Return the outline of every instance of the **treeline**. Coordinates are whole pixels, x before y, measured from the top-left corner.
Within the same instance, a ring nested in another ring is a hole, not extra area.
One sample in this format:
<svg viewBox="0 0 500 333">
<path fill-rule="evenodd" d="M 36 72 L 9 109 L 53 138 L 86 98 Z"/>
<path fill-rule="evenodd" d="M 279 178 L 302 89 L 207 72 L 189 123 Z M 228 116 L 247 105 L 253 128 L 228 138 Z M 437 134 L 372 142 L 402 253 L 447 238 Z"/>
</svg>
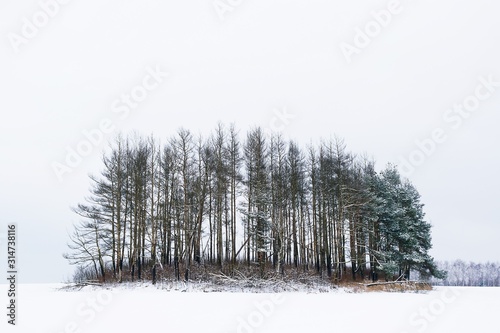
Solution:
<svg viewBox="0 0 500 333">
<path fill-rule="evenodd" d="M 500 287 L 500 263 L 496 262 L 477 263 L 475 262 L 466 262 L 461 260 L 436 262 L 438 268 L 447 271 L 447 276 L 443 279 L 437 279 L 433 278 L 430 280 L 433 285 L 444 286 L 467 286 L 490 287 Z"/>
<path fill-rule="evenodd" d="M 69 245 L 71 251 L 64 255 L 72 263 L 90 269 L 103 281 L 111 277 L 117 281 L 150 278 L 155 282 L 157 267 L 174 270 L 176 278 L 188 280 L 193 265 L 208 265 L 231 275 L 237 265 L 253 266 L 263 278 L 266 273 L 284 274 L 285 267 L 303 271 L 311 271 L 334 280 L 364 278 L 409 279 L 411 270 L 429 276 L 444 277 L 444 273 L 438 270 L 428 252 L 431 247 L 430 224 L 425 221 L 419 193 L 409 181 L 401 178 L 396 168 L 390 165 L 380 173 L 375 172 L 374 162 L 348 152 L 342 139 L 333 139 L 302 149 L 297 143 L 285 141 L 281 135 L 266 136 L 261 128 L 250 129 L 243 139 L 234 126 L 219 125 L 209 138 L 194 137 L 190 131 L 182 128 L 162 145 L 155 137 L 118 136 L 102 159 L 103 168 L 99 176 L 91 176 L 90 196 L 73 210 L 83 218 L 74 228 Z"/>
</svg>

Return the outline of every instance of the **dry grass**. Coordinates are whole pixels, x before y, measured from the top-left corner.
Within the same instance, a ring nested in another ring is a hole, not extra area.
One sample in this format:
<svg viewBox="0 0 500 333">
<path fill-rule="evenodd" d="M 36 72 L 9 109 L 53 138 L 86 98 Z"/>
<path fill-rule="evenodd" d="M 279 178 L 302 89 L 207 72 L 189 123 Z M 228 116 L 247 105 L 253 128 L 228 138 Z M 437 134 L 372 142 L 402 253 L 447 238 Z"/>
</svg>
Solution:
<svg viewBox="0 0 500 333">
<path fill-rule="evenodd" d="M 415 292 L 428 291 L 432 290 L 432 286 L 428 283 L 415 281 L 407 281 L 389 282 L 367 283 L 351 282 L 343 282 L 338 285 L 350 290 L 355 293 L 366 292 Z"/>
</svg>

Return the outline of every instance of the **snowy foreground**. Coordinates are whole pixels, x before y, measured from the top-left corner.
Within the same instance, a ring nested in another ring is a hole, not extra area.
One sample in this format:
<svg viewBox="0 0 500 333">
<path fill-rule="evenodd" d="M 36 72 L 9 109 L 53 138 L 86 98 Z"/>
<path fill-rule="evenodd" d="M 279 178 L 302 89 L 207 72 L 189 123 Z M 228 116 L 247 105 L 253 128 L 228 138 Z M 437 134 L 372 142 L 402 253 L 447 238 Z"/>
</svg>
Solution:
<svg viewBox="0 0 500 333">
<path fill-rule="evenodd" d="M 149 285 L 131 287 L 126 285 L 107 289 L 96 287 L 86 287 L 79 291 L 63 291 L 58 289 L 63 285 L 21 284 L 18 288 L 17 326 L 7 325 L 7 310 L 4 305 L 0 332 L 75 333 L 94 332 L 152 332 L 154 328 L 158 332 L 274 332 L 308 332 L 313 330 L 321 332 L 396 332 L 400 333 L 427 332 L 475 332 L 484 329 L 490 332 L 499 331 L 498 317 L 500 313 L 500 288 L 440 288 L 424 293 L 351 293 L 343 289 L 326 293 L 289 292 L 276 294 L 258 293 L 230 293 L 172 290 L 159 290 Z M 6 304 L 7 285 L 1 284 L 0 291 L 3 299 L 2 304 Z"/>
</svg>

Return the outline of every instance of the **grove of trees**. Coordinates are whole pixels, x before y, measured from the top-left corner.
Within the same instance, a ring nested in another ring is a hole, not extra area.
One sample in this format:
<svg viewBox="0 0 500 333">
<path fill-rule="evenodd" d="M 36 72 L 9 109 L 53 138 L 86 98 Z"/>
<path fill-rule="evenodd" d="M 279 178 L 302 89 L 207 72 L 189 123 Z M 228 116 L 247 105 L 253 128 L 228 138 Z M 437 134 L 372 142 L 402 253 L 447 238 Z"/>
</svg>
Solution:
<svg viewBox="0 0 500 333">
<path fill-rule="evenodd" d="M 446 286 L 468 286 L 491 287 L 500 287 L 500 263 L 496 262 L 476 263 L 478 262 L 466 262 L 462 260 L 457 260 L 453 261 L 437 261 L 436 264 L 438 268 L 447 272 L 447 276 L 443 279 L 432 278 L 431 283 L 435 285 Z"/>
<path fill-rule="evenodd" d="M 194 136 L 189 130 L 182 129 L 162 143 L 156 137 L 118 136 L 101 159 L 103 167 L 99 175 L 90 175 L 90 193 L 83 202 L 72 209 L 81 217 L 70 236 L 69 251 L 65 256 L 70 262 L 90 271 L 99 279 L 116 281 L 150 279 L 155 283 L 158 269 L 172 271 L 177 279 L 190 280 L 192 268 L 203 266 L 232 275 L 240 266 L 251 267 L 261 278 L 301 271 L 337 281 L 344 279 L 409 279 L 411 270 L 425 276 L 444 277 L 444 273 L 438 269 L 428 252 L 431 247 L 431 226 L 425 219 L 419 193 L 409 181 L 402 178 L 395 167 L 390 165 L 380 172 L 376 172 L 374 162 L 349 152 L 341 139 L 335 138 L 302 149 L 296 142 L 284 140 L 280 134 L 266 135 L 261 128 L 250 129 L 244 137 L 233 127 L 219 124 L 209 137 Z"/>
</svg>

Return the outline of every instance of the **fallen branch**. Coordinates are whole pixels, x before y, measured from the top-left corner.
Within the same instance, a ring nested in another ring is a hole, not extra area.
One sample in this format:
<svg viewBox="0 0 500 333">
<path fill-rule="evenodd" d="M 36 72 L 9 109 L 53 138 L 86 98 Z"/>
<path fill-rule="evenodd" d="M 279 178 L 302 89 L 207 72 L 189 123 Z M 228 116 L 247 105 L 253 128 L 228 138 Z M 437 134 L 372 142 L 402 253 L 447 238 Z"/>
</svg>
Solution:
<svg viewBox="0 0 500 333">
<path fill-rule="evenodd" d="M 60 288 L 60 290 L 73 290 L 77 289 L 80 290 L 87 286 L 97 286 L 102 287 L 103 285 L 102 283 L 90 281 L 83 281 L 85 282 L 81 282 L 70 284 L 69 284 Z"/>
<path fill-rule="evenodd" d="M 387 282 L 378 282 L 366 284 L 366 287 L 376 286 L 383 285 L 399 284 L 402 285 L 406 284 L 409 285 L 426 285 L 429 283 L 417 281 L 389 281 Z"/>
</svg>

